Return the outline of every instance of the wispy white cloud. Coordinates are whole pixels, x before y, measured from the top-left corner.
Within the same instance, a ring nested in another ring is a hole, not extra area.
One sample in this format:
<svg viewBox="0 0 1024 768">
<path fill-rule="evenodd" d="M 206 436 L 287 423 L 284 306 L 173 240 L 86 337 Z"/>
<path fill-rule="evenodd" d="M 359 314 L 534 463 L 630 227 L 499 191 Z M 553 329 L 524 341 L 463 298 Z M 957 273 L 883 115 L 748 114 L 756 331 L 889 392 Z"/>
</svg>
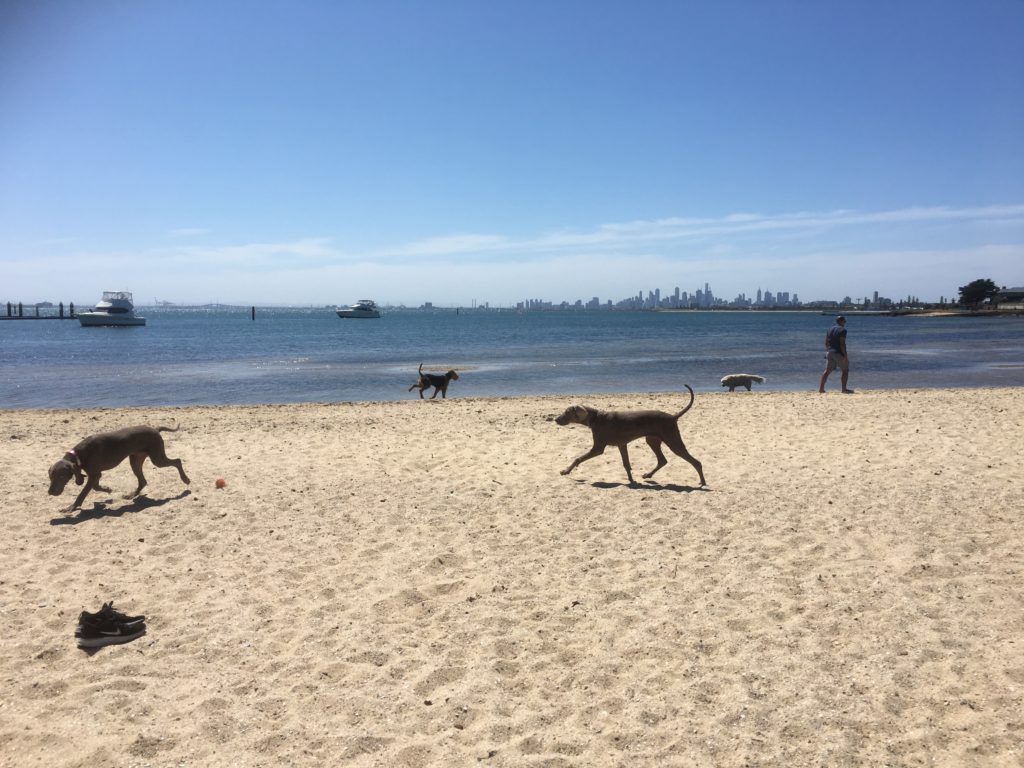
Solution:
<svg viewBox="0 0 1024 768">
<path fill-rule="evenodd" d="M 305 266 L 329 263 L 340 258 L 340 253 L 327 238 L 306 238 L 298 240 L 273 243 L 262 242 L 231 245 L 193 245 L 182 247 L 167 247 L 155 250 L 151 253 L 165 263 L 172 263 L 182 266 L 202 266 L 206 272 L 228 269 L 232 270 L 239 269 L 263 272 L 276 269 L 299 269 Z"/>
<path fill-rule="evenodd" d="M 805 299 L 879 291 L 886 295 L 948 296 L 964 281 L 980 276 L 1019 283 L 1024 255 L 1024 204 L 965 208 L 910 208 L 887 211 L 842 210 L 780 214 L 735 213 L 717 218 L 671 218 L 607 223 L 588 230 L 543 232 L 527 238 L 490 233 L 462 233 L 402 242 L 370 250 L 350 248 L 330 237 L 308 237 L 285 241 L 224 244 L 178 243 L 145 250 L 86 250 L 76 243 L 3 258 L 5 275 L 19 292 L 29 285 L 26 297 L 57 295 L 92 300 L 95 292 L 112 287 L 133 287 L 140 296 L 155 295 L 177 301 L 200 300 L 284 303 L 316 303 L 351 300 L 353 292 L 396 302 L 458 303 L 472 298 L 500 303 L 531 297 L 555 300 L 592 297 L 620 298 L 646 288 L 693 290 L 708 281 L 725 296 L 765 289 L 796 291 Z"/>
<path fill-rule="evenodd" d="M 503 236 L 474 234 L 456 234 L 451 236 L 429 238 L 384 249 L 375 255 L 410 256 L 415 257 L 422 256 L 449 255 L 469 253 L 498 252 L 507 250 L 513 245 L 514 241 Z"/>
<path fill-rule="evenodd" d="M 210 233 L 210 230 L 205 228 L 179 228 L 177 229 L 170 230 L 168 234 L 172 237 L 193 237 L 205 235 Z"/>
<path fill-rule="evenodd" d="M 921 225 L 932 223 L 965 222 L 1010 222 L 1024 225 L 1024 205 L 1004 205 L 977 208 L 919 207 L 888 211 L 864 212 L 845 210 L 767 215 L 751 213 L 737 213 L 717 218 L 669 218 L 605 224 L 588 231 L 560 231 L 519 239 L 493 234 L 465 234 L 444 238 L 433 238 L 395 246 L 369 255 L 373 258 L 403 257 L 422 255 L 445 255 L 453 258 L 502 254 L 515 254 L 526 257 L 593 250 L 610 250 L 649 247 L 654 244 L 683 244 L 725 240 L 759 234 L 780 234 L 821 233 L 831 229 L 872 226 Z"/>
<path fill-rule="evenodd" d="M 73 236 L 63 237 L 51 238 L 35 242 L 32 246 L 46 248 L 58 246 L 66 246 L 78 242 L 80 238 Z"/>
</svg>

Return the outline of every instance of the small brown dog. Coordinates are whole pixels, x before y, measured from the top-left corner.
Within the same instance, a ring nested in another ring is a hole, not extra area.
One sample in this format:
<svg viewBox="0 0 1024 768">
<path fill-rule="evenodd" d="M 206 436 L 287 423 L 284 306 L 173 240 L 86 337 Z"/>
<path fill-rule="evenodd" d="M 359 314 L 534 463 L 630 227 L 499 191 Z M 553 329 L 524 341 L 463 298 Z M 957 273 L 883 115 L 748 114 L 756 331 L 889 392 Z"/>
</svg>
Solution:
<svg viewBox="0 0 1024 768">
<path fill-rule="evenodd" d="M 107 433 L 101 433 L 85 438 L 49 468 L 50 487 L 49 495 L 59 496 L 73 476 L 78 485 L 86 484 L 68 511 L 79 509 L 85 497 L 91 490 L 96 489 L 109 493 L 110 489 L 98 484 L 102 473 L 117 466 L 129 457 L 131 468 L 138 480 L 138 487 L 128 498 L 138 496 L 147 483 L 142 471 L 142 465 L 148 457 L 156 467 L 176 467 L 184 484 L 190 483 L 180 460 L 167 457 L 161 432 L 175 432 L 178 428 L 135 426 Z"/>
<path fill-rule="evenodd" d="M 459 377 L 455 370 L 449 370 L 444 375 L 425 373 L 422 370 L 423 364 L 421 363 L 418 370 L 418 381 L 409 387 L 408 391 L 419 388 L 420 399 L 423 399 L 423 394 L 424 390 L 430 387 L 434 387 L 434 392 L 430 399 L 434 399 L 440 390 L 443 399 L 446 398 L 447 389 L 450 381 L 454 380 L 458 380 Z"/>
</svg>

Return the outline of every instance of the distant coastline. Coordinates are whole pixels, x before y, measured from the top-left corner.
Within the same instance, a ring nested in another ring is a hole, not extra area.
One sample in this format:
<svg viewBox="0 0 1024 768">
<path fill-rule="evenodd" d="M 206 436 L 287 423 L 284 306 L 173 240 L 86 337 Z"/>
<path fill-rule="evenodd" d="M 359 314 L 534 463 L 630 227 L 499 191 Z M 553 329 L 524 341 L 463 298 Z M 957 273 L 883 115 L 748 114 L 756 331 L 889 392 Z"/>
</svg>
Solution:
<svg viewBox="0 0 1024 768">
<path fill-rule="evenodd" d="M 624 308 L 593 308 L 566 306 L 556 306 L 540 308 L 439 306 L 415 307 L 381 304 L 382 309 L 388 312 L 485 314 L 489 313 L 520 314 L 615 314 L 634 313 L 674 314 L 804 314 L 828 316 L 861 316 L 955 318 L 971 318 L 1024 317 L 1024 306 L 1016 305 L 991 309 L 976 309 L 942 307 L 909 307 L 885 309 L 823 308 L 819 306 L 736 307 Z M 250 312 L 254 310 L 285 310 L 334 312 L 336 307 L 315 305 L 243 305 L 212 303 L 200 304 L 173 304 L 168 301 L 155 304 L 139 304 L 139 309 L 155 309 L 172 312 Z M 78 318 L 74 303 L 66 307 L 44 302 L 25 306 L 19 314 L 16 309 L 10 313 L 0 312 L 0 320 L 72 320 Z"/>
</svg>

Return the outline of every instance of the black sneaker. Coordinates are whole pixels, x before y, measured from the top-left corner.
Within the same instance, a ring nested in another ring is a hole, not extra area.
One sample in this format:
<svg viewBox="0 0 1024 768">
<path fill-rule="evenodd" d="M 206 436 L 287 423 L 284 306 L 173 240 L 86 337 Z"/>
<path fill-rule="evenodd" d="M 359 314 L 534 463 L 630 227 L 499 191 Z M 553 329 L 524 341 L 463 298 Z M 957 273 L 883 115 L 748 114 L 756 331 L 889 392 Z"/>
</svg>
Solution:
<svg viewBox="0 0 1024 768">
<path fill-rule="evenodd" d="M 75 634 L 79 648 L 96 648 L 112 644 L 120 644 L 129 642 L 145 634 L 147 629 L 144 623 L 139 623 L 128 625 L 111 622 L 81 623 L 76 630 Z"/>
<path fill-rule="evenodd" d="M 102 608 L 97 613 L 81 612 L 79 619 L 79 627 L 87 623 L 93 624 L 107 622 L 112 622 L 130 626 L 144 623 L 145 619 L 145 615 L 129 616 L 114 609 L 111 602 L 103 604 Z"/>
</svg>

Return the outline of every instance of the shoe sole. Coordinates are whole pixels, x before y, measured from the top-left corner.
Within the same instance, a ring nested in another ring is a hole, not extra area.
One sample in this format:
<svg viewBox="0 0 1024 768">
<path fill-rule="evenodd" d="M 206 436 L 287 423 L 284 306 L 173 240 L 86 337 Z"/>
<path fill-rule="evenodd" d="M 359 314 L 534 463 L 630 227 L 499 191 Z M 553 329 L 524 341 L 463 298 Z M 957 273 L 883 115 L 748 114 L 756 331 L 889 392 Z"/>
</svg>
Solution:
<svg viewBox="0 0 1024 768">
<path fill-rule="evenodd" d="M 145 630 L 128 635 L 90 637 L 77 637 L 77 644 L 79 648 L 96 648 L 114 644 L 123 644 L 134 640 L 145 635 Z"/>
</svg>

